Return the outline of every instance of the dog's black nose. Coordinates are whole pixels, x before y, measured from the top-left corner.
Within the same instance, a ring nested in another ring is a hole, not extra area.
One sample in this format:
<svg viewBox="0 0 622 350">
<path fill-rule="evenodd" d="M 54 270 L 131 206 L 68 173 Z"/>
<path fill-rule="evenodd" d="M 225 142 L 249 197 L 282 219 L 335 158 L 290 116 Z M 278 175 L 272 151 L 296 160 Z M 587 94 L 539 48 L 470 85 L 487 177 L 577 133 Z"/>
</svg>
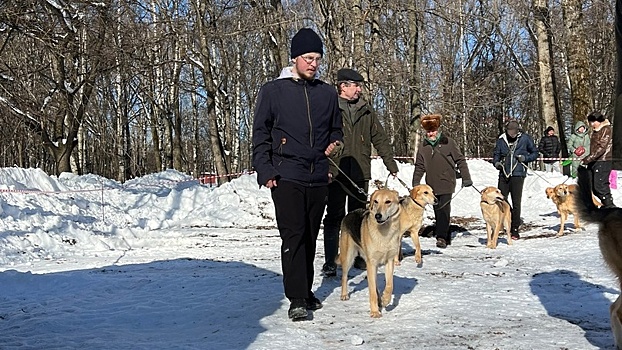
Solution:
<svg viewBox="0 0 622 350">
<path fill-rule="evenodd" d="M 376 213 L 375 215 L 375 219 L 378 221 L 381 221 L 382 219 L 382 215 L 380 213 Z"/>
</svg>

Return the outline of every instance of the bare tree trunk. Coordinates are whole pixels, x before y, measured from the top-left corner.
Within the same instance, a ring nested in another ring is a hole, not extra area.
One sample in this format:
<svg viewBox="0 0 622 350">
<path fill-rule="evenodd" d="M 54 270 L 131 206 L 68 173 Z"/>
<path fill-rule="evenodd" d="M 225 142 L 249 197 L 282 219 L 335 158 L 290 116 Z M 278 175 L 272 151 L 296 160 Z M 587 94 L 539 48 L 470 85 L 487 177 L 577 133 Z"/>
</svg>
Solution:
<svg viewBox="0 0 622 350">
<path fill-rule="evenodd" d="M 571 98 L 573 117 L 573 124 L 579 120 L 584 120 L 593 107 L 590 102 L 591 100 L 589 76 L 589 63 L 587 51 L 585 43 L 586 39 L 584 28 L 582 8 L 584 0 L 563 0 L 561 3 L 563 11 L 564 22 L 568 35 L 567 49 L 568 63 L 568 73 L 571 86 Z"/>
<path fill-rule="evenodd" d="M 536 32 L 537 55 L 538 59 L 539 74 L 541 109 L 542 117 L 545 125 L 550 126 L 557 125 L 557 120 L 555 108 L 555 98 L 553 92 L 552 61 L 551 61 L 549 27 L 549 10 L 547 0 L 534 0 L 534 12 Z"/>
<path fill-rule="evenodd" d="M 418 132 L 420 124 L 420 118 L 422 113 L 421 108 L 421 99 L 420 94 L 421 88 L 420 69 L 419 65 L 420 61 L 419 46 L 419 30 L 421 27 L 421 17 L 416 6 L 415 1 L 410 1 L 408 7 L 408 18 L 410 38 L 408 44 L 408 71 L 409 81 L 408 79 L 409 93 L 408 99 L 409 105 L 408 142 L 408 156 L 415 157 L 420 140 L 420 136 Z"/>
<path fill-rule="evenodd" d="M 197 48 L 201 63 L 200 67 L 207 94 L 212 100 L 208 108 L 208 116 L 209 134 L 215 167 L 218 175 L 229 175 L 229 170 L 225 158 L 224 147 L 220 127 L 218 124 L 218 116 L 217 109 L 219 105 L 218 96 L 220 94 L 217 83 L 218 77 L 214 73 L 215 63 L 219 58 L 214 54 L 211 40 L 214 35 L 210 30 L 209 24 L 204 22 L 207 17 L 207 5 L 204 1 L 198 0 L 194 0 L 193 5 L 193 10 L 195 13 L 195 22 L 198 36 L 197 43 Z M 218 179 L 219 183 L 229 182 L 229 178 L 221 176 Z"/>
</svg>

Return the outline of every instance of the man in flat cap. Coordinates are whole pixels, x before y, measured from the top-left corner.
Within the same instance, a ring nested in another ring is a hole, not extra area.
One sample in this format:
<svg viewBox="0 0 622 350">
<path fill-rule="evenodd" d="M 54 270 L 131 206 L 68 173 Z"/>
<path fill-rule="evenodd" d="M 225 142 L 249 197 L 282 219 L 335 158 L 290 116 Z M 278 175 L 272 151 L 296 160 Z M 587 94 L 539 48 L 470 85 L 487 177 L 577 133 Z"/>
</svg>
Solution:
<svg viewBox="0 0 622 350">
<path fill-rule="evenodd" d="M 325 208 L 329 181 L 329 156 L 338 156 L 342 143 L 342 125 L 337 94 L 332 86 L 318 79 L 317 72 L 323 53 L 323 45 L 319 36 L 311 28 L 302 28 L 293 37 L 291 43 L 291 58 L 293 65 L 288 73 L 263 85 L 259 92 L 255 109 L 253 127 L 253 165 L 257 173 L 257 183 L 270 189 L 275 208 L 276 219 L 281 241 L 281 259 L 285 296 L 291 301 L 287 316 L 294 321 L 305 320 L 308 316 L 308 310 L 317 310 L 323 305 L 312 291 L 316 242 Z"/>
<path fill-rule="evenodd" d="M 501 134 L 497 140 L 493 153 L 493 163 L 499 171 L 498 188 L 508 202 L 508 195 L 512 197 L 511 224 L 511 239 L 517 239 L 520 237 L 519 232 L 519 228 L 522 222 L 520 217 L 521 213 L 522 192 L 525 179 L 527 175 L 527 163 L 534 161 L 538 158 L 539 152 L 531 136 L 521 132 L 517 121 L 511 121 L 507 123 L 505 132 Z"/>
<path fill-rule="evenodd" d="M 373 144 L 389 172 L 394 175 L 398 172 L 398 168 L 389 139 L 376 115 L 369 104 L 361 97 L 363 78 L 358 72 L 352 69 L 344 68 L 337 71 L 337 85 L 339 105 L 343 124 L 344 139 L 344 149 L 342 154 L 335 162 L 340 169 L 332 168 L 333 181 L 329 186 L 329 192 L 326 213 L 323 221 L 324 225 L 324 241 L 325 263 L 322 270 L 324 276 L 331 277 L 336 275 L 336 267 L 335 260 L 338 250 L 340 224 L 346 213 L 346 201 L 348 212 L 360 208 L 365 208 L 367 199 L 368 184 L 371 177 L 371 152 Z M 354 266 L 360 269 L 365 269 L 365 261 L 360 257 L 356 257 Z"/>
</svg>

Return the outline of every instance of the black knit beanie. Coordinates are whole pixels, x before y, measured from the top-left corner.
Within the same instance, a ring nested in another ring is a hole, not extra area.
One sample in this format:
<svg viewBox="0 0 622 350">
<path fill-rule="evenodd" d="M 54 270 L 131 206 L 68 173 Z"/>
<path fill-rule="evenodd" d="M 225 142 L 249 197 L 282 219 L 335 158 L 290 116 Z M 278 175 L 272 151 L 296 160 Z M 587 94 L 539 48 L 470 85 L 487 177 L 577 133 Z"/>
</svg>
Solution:
<svg viewBox="0 0 622 350">
<path fill-rule="evenodd" d="M 292 59 L 306 53 L 314 52 L 323 55 L 323 46 L 322 42 L 320 38 L 312 29 L 308 28 L 302 28 L 296 33 L 292 39 L 291 44 L 291 57 Z"/>
</svg>

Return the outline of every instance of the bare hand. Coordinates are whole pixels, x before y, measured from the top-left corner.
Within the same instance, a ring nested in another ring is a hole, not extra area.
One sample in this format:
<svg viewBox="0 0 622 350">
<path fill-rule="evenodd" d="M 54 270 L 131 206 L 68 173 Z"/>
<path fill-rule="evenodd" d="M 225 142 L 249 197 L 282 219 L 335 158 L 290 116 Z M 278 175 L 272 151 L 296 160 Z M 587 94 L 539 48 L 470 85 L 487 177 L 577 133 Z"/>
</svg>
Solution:
<svg viewBox="0 0 622 350">
<path fill-rule="evenodd" d="M 265 186 L 270 189 L 274 187 L 277 187 L 277 181 L 275 179 L 272 179 L 268 180 Z"/>
<path fill-rule="evenodd" d="M 336 141 L 334 142 L 329 144 L 325 151 L 325 155 L 328 156 L 330 155 L 335 148 L 336 147 L 339 145 L 340 145 L 340 141 Z"/>
</svg>

